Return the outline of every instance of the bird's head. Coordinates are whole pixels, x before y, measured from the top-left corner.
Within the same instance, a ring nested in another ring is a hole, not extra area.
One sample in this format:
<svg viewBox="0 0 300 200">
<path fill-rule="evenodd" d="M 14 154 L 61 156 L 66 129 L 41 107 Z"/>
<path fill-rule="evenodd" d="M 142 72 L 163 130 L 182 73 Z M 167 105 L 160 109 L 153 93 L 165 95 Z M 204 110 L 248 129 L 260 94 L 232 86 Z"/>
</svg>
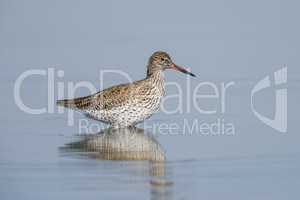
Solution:
<svg viewBox="0 0 300 200">
<path fill-rule="evenodd" d="M 148 64 L 148 75 L 150 72 L 150 74 L 154 72 L 155 71 L 161 70 L 162 71 L 166 69 L 173 69 L 180 72 L 191 75 L 191 76 L 195 76 L 194 74 L 179 66 L 174 63 L 169 55 L 165 52 L 161 51 L 156 51 L 158 52 L 153 53 L 149 59 Z"/>
</svg>

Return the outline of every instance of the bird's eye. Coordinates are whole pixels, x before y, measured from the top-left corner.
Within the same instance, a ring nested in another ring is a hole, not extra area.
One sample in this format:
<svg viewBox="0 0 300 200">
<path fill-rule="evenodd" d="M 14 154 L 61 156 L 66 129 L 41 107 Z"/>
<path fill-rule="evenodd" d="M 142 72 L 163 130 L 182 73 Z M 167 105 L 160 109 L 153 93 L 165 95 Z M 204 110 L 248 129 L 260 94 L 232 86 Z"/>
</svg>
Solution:
<svg viewBox="0 0 300 200">
<path fill-rule="evenodd" d="M 160 58 L 162 59 L 160 60 L 164 62 L 166 60 L 164 58 Z"/>
</svg>

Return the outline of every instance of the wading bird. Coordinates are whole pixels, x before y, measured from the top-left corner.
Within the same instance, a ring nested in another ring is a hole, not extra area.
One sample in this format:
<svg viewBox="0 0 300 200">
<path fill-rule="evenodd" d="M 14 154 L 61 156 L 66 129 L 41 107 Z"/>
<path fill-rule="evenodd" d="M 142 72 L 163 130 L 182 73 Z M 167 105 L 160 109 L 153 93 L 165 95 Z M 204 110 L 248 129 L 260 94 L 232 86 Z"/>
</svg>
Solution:
<svg viewBox="0 0 300 200">
<path fill-rule="evenodd" d="M 164 86 L 165 81 L 164 74 L 164 70 L 169 69 L 173 69 L 195 77 L 194 74 L 179 66 L 173 63 L 169 55 L 166 52 L 158 51 L 153 53 L 149 59 L 147 67 L 147 73 L 146 78 L 132 83 L 124 84 L 113 86 L 97 93 L 87 96 L 73 99 L 59 100 L 57 101 L 57 105 L 81 111 L 88 116 L 97 120 L 110 124 L 112 127 L 117 128 L 132 126 L 148 118 L 159 109 L 161 100 L 165 93 Z"/>
</svg>

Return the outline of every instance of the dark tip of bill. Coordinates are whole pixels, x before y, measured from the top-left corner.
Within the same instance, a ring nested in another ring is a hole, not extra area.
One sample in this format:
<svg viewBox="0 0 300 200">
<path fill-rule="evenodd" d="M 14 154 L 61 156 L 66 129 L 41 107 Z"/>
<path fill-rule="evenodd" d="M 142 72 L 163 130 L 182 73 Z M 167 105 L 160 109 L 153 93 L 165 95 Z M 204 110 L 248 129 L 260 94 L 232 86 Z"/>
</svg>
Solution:
<svg viewBox="0 0 300 200">
<path fill-rule="evenodd" d="M 188 74 L 194 77 L 196 77 L 196 75 L 190 72 Z"/>
</svg>

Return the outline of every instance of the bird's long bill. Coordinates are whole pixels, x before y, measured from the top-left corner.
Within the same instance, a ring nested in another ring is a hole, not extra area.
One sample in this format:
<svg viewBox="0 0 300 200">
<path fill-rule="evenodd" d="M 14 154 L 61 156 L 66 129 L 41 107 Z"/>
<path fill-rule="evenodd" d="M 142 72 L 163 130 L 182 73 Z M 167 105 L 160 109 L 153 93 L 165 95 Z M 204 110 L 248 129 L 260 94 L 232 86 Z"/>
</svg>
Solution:
<svg viewBox="0 0 300 200">
<path fill-rule="evenodd" d="M 171 70 L 172 69 L 179 71 L 183 73 L 188 74 L 194 77 L 196 77 L 196 75 L 194 75 L 194 74 L 179 66 L 173 63 L 171 66 Z"/>
</svg>

